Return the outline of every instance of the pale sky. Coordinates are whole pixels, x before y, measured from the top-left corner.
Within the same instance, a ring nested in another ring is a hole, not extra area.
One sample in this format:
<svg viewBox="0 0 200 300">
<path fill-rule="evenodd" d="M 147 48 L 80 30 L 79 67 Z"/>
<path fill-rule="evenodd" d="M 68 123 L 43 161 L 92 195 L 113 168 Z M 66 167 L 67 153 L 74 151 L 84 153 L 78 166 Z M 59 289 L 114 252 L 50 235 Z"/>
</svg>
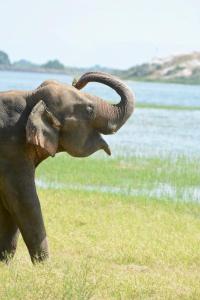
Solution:
<svg viewBox="0 0 200 300">
<path fill-rule="evenodd" d="M 127 68 L 143 62 L 148 62 L 154 58 L 195 51 L 200 51 L 200 0 L 101 0 L 0 0 L 0 49 L 6 51 L 9 55 L 12 62 L 24 58 L 37 63 L 43 63 L 50 59 L 58 59 L 68 66 L 91 66 L 97 64 L 117 68 Z"/>
</svg>

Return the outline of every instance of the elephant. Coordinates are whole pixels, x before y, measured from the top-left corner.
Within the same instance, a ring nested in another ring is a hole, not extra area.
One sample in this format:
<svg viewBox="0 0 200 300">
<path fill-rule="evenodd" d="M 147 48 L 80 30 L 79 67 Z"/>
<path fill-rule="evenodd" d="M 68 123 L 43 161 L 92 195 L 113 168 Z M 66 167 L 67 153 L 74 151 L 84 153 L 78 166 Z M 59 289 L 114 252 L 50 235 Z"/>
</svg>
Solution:
<svg viewBox="0 0 200 300">
<path fill-rule="evenodd" d="M 33 264 L 43 261 L 49 257 L 49 252 L 46 232 L 35 184 L 35 169 L 43 160 L 60 152 L 65 152 L 75 157 L 86 157 L 101 149 L 111 156 L 110 148 L 101 135 L 113 134 L 125 123 L 134 111 L 135 96 L 132 92 L 118 77 L 102 72 L 87 72 L 71 85 L 52 80 L 45 81 L 33 91 L 23 91 L 13 90 L 0 93 L 0 261 L 7 263 L 15 255 L 19 233 L 21 233 Z M 117 104 L 111 104 L 96 96 L 80 91 L 90 82 L 97 82 L 109 86 L 119 94 L 121 101 Z"/>
</svg>

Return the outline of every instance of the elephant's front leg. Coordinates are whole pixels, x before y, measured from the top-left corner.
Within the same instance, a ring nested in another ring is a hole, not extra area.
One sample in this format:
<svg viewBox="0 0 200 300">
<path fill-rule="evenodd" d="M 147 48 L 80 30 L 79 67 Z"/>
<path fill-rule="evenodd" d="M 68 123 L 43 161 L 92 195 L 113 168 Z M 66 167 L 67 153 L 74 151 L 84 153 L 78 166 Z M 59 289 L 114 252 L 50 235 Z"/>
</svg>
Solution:
<svg viewBox="0 0 200 300">
<path fill-rule="evenodd" d="M 19 228 L 30 254 L 32 262 L 42 261 L 48 258 L 48 247 L 45 229 L 40 205 L 38 197 L 36 191 L 34 179 L 34 168 L 29 166 L 24 163 L 23 165 L 19 165 L 15 164 L 10 170 L 8 175 L 5 179 L 4 186 L 4 195 L 6 195 L 6 202 L 7 208 L 13 217 L 15 221 Z"/>
</svg>

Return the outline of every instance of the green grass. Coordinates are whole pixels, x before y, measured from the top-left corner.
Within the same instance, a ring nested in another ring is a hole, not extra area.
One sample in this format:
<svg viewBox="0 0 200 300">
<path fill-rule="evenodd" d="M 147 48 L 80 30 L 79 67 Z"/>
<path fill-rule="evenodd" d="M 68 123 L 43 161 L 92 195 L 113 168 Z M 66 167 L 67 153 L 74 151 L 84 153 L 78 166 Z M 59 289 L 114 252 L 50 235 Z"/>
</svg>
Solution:
<svg viewBox="0 0 200 300">
<path fill-rule="evenodd" d="M 200 299 L 200 262 L 199 258 L 200 240 L 200 206 L 196 203 L 191 202 L 185 203 L 181 202 L 181 197 L 170 201 L 166 195 L 158 198 L 140 195 L 134 196 L 101 192 L 84 191 L 84 185 L 118 187 L 129 190 L 135 186 L 139 189 L 148 188 L 150 192 L 153 187 L 160 184 L 175 185 L 177 192 L 183 188 L 191 188 L 199 185 L 199 160 L 190 160 L 184 157 L 175 159 L 147 158 L 112 159 L 99 157 L 84 159 L 72 159 L 67 156 L 60 155 L 55 158 L 44 162 L 38 169 L 37 178 L 65 183 L 70 183 L 71 187 L 62 189 L 38 189 L 48 235 L 51 257 L 49 262 L 33 267 L 22 239 L 20 239 L 16 255 L 10 266 L 0 265 L 0 299 L 28 299 L 32 300 L 43 299 L 142 299 Z M 79 189 L 73 190 L 74 184 L 79 184 Z"/>
<path fill-rule="evenodd" d="M 162 109 L 173 110 L 190 111 L 194 111 L 198 110 L 199 112 L 200 108 L 199 106 L 189 106 L 173 105 L 165 105 L 159 104 L 147 103 L 143 103 L 139 102 L 138 104 L 137 102 L 137 108 L 141 108 L 156 109 Z"/>
</svg>

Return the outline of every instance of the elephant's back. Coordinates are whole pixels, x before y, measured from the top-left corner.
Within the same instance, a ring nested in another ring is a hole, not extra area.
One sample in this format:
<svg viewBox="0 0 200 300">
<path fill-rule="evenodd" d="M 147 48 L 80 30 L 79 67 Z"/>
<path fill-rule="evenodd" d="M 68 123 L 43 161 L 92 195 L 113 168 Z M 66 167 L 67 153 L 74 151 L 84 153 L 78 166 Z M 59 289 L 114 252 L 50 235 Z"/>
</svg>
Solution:
<svg viewBox="0 0 200 300">
<path fill-rule="evenodd" d="M 1 92 L 0 95 L 0 129 L 12 127 L 16 125 L 18 123 L 19 119 L 23 113 L 23 112 L 26 107 L 26 101 L 25 92 L 17 91 L 10 91 L 6 92 Z"/>
<path fill-rule="evenodd" d="M 16 91 L 18 92 L 12 91 L 0 93 L 0 157 L 3 152 L 5 156 L 7 150 L 12 148 L 14 152 L 17 145 L 19 145 L 24 142 L 25 129 L 25 125 L 27 117 L 26 109 L 27 105 L 26 97 L 24 92 Z"/>
</svg>

